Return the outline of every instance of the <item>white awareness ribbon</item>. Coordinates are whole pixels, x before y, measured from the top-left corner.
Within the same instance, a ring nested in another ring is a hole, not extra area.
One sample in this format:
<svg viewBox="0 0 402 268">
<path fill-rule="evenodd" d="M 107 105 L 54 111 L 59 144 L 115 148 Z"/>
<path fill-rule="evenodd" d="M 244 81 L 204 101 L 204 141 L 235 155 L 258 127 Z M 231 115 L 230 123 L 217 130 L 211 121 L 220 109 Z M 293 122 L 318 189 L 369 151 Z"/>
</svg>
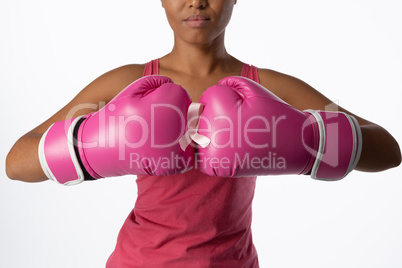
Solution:
<svg viewBox="0 0 402 268">
<path fill-rule="evenodd" d="M 185 151 L 187 147 L 187 146 L 191 144 L 191 141 L 193 141 L 203 148 L 204 148 L 209 145 L 210 141 L 211 140 L 207 137 L 198 133 L 198 130 L 201 113 L 203 109 L 203 104 L 199 103 L 191 103 L 188 109 L 187 118 L 187 127 L 188 129 L 184 135 L 180 138 L 179 143 L 182 150 Z"/>
</svg>

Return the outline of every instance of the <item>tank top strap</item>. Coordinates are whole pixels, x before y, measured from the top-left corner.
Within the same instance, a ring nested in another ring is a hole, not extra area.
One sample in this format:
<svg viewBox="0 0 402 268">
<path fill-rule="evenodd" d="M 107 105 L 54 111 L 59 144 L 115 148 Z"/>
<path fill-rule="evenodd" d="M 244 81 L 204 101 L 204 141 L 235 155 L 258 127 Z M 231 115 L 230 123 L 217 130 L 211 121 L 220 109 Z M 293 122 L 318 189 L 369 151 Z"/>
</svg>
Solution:
<svg viewBox="0 0 402 268">
<path fill-rule="evenodd" d="M 158 75 L 159 73 L 159 66 L 158 59 L 154 59 L 147 63 L 146 64 L 143 72 L 143 76 L 152 75 Z"/>
<path fill-rule="evenodd" d="M 252 65 L 247 64 L 243 64 L 242 73 L 241 71 L 241 76 L 248 78 L 258 83 L 260 83 L 259 81 L 258 72 L 258 68 Z"/>
</svg>

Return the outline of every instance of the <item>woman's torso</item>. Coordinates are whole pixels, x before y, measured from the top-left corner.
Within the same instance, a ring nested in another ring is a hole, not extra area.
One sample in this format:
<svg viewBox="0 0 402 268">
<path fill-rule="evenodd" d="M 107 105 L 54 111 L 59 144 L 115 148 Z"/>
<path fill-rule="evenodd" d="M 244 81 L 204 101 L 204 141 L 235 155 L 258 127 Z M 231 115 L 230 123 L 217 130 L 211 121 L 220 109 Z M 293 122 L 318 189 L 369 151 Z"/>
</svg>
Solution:
<svg viewBox="0 0 402 268">
<path fill-rule="evenodd" d="M 108 260 L 107 267 L 129 268 L 138 267 L 242 267 L 253 268 L 258 267 L 258 260 L 256 251 L 253 244 L 251 231 L 252 207 L 256 178 L 254 177 L 240 179 L 213 177 L 205 175 L 196 168 L 185 173 L 172 176 L 157 176 L 141 175 L 137 177 L 138 195 L 135 206 L 126 220 L 119 234 L 115 250 Z M 240 74 L 258 82 L 257 69 L 248 65 L 244 65 Z M 143 75 L 159 74 L 159 68 L 158 59 L 146 64 Z"/>
</svg>

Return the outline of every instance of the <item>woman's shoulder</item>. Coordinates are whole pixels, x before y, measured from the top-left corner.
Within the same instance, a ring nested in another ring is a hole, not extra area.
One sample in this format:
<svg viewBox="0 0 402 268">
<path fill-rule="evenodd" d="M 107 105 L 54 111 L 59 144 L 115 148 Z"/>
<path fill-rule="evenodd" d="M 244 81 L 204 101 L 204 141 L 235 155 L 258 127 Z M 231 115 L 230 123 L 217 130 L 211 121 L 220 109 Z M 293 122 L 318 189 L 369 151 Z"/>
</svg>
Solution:
<svg viewBox="0 0 402 268">
<path fill-rule="evenodd" d="M 136 80 L 142 77 L 145 64 L 129 64 L 120 66 L 108 71 L 101 75 L 89 84 L 84 90 L 90 92 L 99 96 L 103 96 L 104 99 L 109 100 L 111 99 L 127 86 Z"/>
<path fill-rule="evenodd" d="M 270 69 L 262 68 L 258 68 L 258 73 L 260 84 L 270 90 L 274 93 L 277 93 L 281 95 L 285 94 L 291 88 L 299 87 L 297 88 L 308 86 L 305 82 L 293 76 L 277 71 Z"/>
<path fill-rule="evenodd" d="M 328 104 L 330 101 L 324 96 L 311 86 L 305 82 L 300 79 L 288 74 L 269 69 L 259 68 L 258 72 L 260 84 L 269 90 L 283 100 L 291 105 L 296 107 L 305 109 L 306 105 L 321 106 L 325 103 Z"/>
<path fill-rule="evenodd" d="M 123 65 L 110 70 L 106 72 L 101 75 L 96 79 L 93 81 L 101 80 L 105 82 L 127 83 L 127 81 L 133 81 L 141 77 L 142 77 L 145 65 L 146 64 L 126 64 L 128 65 Z"/>
<path fill-rule="evenodd" d="M 115 68 L 111 70 L 104 74 L 106 76 L 110 79 L 117 79 L 130 80 L 135 79 L 135 80 L 141 77 L 142 77 L 145 66 L 145 64 L 126 64 L 128 65 L 123 65 Z"/>
</svg>

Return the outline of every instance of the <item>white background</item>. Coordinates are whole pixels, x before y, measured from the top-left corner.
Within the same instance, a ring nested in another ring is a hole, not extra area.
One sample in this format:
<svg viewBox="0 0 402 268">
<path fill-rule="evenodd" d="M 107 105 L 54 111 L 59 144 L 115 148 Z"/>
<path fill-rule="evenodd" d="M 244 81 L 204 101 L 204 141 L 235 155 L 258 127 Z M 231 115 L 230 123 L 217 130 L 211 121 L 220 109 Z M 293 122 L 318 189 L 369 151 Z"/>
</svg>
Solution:
<svg viewBox="0 0 402 268">
<path fill-rule="evenodd" d="M 302 79 L 347 109 L 386 128 L 401 143 L 402 133 L 400 116 L 402 77 L 402 22 L 400 0 L 342 0 L 334 1 L 312 0 L 289 0 L 275 1 L 239 0 L 228 28 L 226 42 L 228 51 L 242 61 L 261 67 L 274 69 Z M 0 162 L 4 163 L 7 152 L 19 137 L 42 122 L 63 106 L 87 84 L 101 74 L 113 68 L 130 63 L 143 63 L 168 53 L 172 46 L 172 34 L 159 1 L 118 0 L 114 1 L 0 0 L 0 96 L 1 132 Z M 402 267 L 402 167 L 379 173 L 352 172 L 346 179 L 334 183 L 314 181 L 305 176 L 260 177 L 258 181 L 254 203 L 253 234 L 262 267 L 286 268 L 303 267 L 315 268 Z M 7 180 L 2 163 L 0 169 L 0 267 L 15 268 L 103 267 L 114 246 L 119 229 L 135 202 L 136 188 L 134 176 L 101 180 L 72 187 L 63 187 L 50 182 L 31 184 Z"/>
</svg>

